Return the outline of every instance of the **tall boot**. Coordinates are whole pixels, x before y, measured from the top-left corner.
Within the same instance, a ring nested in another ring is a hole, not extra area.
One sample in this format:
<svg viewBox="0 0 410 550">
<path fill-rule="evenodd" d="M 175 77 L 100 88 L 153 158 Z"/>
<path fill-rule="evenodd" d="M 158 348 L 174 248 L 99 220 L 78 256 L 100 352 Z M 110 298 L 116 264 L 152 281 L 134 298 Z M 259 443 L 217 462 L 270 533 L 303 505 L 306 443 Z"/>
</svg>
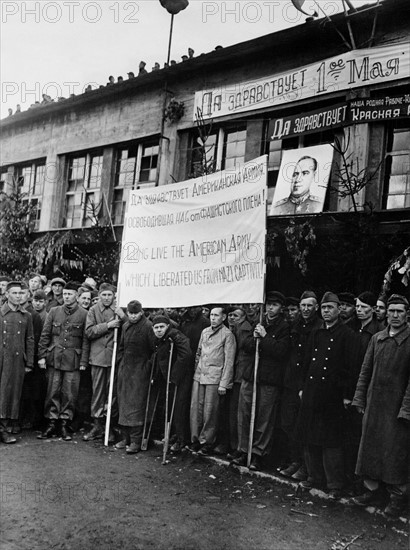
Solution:
<svg viewBox="0 0 410 550">
<path fill-rule="evenodd" d="M 68 441 L 72 440 L 72 438 L 68 431 L 67 426 L 67 421 L 64 419 L 62 419 L 61 422 L 61 436 L 64 441 Z"/>
<path fill-rule="evenodd" d="M 104 430 L 101 424 L 101 420 L 99 418 L 95 418 L 93 426 L 91 430 L 83 436 L 83 440 L 86 441 L 90 441 L 102 438 Z"/>
</svg>

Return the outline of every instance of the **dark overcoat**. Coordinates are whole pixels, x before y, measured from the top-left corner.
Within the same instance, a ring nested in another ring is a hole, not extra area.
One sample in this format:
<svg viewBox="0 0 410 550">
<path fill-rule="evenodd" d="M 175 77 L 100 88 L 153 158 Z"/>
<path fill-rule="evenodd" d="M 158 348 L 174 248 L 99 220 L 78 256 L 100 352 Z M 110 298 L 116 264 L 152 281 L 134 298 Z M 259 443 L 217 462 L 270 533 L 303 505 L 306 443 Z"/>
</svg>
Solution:
<svg viewBox="0 0 410 550">
<path fill-rule="evenodd" d="M 339 321 L 334 325 L 326 330 L 324 323 L 320 329 L 313 331 L 309 339 L 305 357 L 306 376 L 297 427 L 297 433 L 304 445 L 316 445 L 329 448 L 341 447 L 342 443 L 344 411 L 343 400 L 348 389 L 349 371 L 353 355 L 352 349 L 353 331 Z"/>
<path fill-rule="evenodd" d="M 388 484 L 404 484 L 409 483 L 410 447 L 410 327 L 406 325 L 403 330 L 393 337 L 389 336 L 389 327 L 372 337 L 364 359 L 352 405 L 365 409 L 362 434 L 356 469 L 356 473 L 371 479 L 383 481 Z"/>
<path fill-rule="evenodd" d="M 20 307 L 14 312 L 6 302 L 0 309 L 1 330 L 0 341 L 0 418 L 9 419 L 18 419 L 20 402 L 26 368 L 33 369 L 34 353 L 34 346 L 33 327 L 31 315 Z"/>
<path fill-rule="evenodd" d="M 136 323 L 127 322 L 123 327 L 117 358 L 118 375 L 117 386 L 119 413 L 119 424 L 123 426 L 140 426 L 144 425 L 146 402 L 151 371 L 151 359 L 154 349 L 154 336 L 151 322 L 144 316 Z"/>
</svg>

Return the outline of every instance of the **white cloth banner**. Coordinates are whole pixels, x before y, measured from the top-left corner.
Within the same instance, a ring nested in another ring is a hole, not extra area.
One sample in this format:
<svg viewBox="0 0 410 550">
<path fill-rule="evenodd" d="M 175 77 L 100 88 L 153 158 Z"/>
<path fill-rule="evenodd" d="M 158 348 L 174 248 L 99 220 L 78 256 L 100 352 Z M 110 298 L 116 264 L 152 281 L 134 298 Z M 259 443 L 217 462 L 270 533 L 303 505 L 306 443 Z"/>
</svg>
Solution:
<svg viewBox="0 0 410 550">
<path fill-rule="evenodd" d="M 410 71 L 410 49 L 408 43 L 401 43 L 388 46 L 355 50 L 280 74 L 270 76 L 252 81 L 228 84 L 223 87 L 195 92 L 195 100 L 193 117 L 194 121 L 199 110 L 205 120 L 284 104 L 315 96 L 322 96 L 329 93 L 380 83 L 387 83 L 404 78 L 408 78 Z"/>
<path fill-rule="evenodd" d="M 194 306 L 209 303 L 262 303 L 264 298 L 267 177 L 267 155 L 238 166 L 236 170 L 219 172 L 184 182 L 130 192 L 125 218 L 118 288 L 118 304 L 125 307 L 130 300 L 139 300 L 145 308 Z"/>
</svg>

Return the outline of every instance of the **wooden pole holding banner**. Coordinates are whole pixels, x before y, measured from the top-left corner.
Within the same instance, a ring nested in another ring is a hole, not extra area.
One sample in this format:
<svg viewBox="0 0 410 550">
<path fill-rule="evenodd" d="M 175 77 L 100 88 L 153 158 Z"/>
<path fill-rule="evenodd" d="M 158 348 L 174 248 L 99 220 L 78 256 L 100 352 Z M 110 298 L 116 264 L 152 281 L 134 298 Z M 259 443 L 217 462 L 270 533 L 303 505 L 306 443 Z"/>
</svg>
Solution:
<svg viewBox="0 0 410 550">
<path fill-rule="evenodd" d="M 166 464 L 166 456 L 168 451 L 170 432 L 175 403 L 177 389 L 175 387 L 172 408 L 170 416 L 168 412 L 169 406 L 169 388 L 171 371 L 172 363 L 173 350 L 174 346 L 174 342 L 170 337 L 170 347 L 168 368 L 167 377 L 165 413 L 164 441 L 163 452 L 163 459 L 162 464 Z"/>
<path fill-rule="evenodd" d="M 249 430 L 248 446 L 247 461 L 247 467 L 249 468 L 251 461 L 252 455 L 252 451 L 254 435 L 254 430 L 256 414 L 257 388 L 257 379 L 259 363 L 259 358 L 260 336 L 256 340 L 256 345 L 255 358 L 254 369 L 253 390 L 252 395 L 251 416 Z M 259 323 L 261 324 L 263 319 L 263 310 L 264 304 L 261 304 Z"/>
<path fill-rule="evenodd" d="M 115 370 L 116 357 L 118 336 L 118 328 L 114 328 L 114 337 L 113 350 L 111 364 L 110 380 L 108 401 L 107 408 L 106 421 L 104 439 L 104 445 L 108 446 L 109 435 L 109 431 L 111 418 L 111 414 L 114 384 Z M 118 320 L 118 315 L 115 315 L 115 320 Z"/>
</svg>

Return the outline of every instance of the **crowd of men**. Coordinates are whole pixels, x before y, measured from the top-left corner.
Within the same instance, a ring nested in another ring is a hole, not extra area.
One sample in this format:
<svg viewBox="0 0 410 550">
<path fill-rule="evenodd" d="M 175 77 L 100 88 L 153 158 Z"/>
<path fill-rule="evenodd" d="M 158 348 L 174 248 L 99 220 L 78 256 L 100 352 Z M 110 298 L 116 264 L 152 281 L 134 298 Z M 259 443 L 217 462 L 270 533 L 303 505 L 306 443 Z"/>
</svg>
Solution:
<svg viewBox="0 0 410 550">
<path fill-rule="evenodd" d="M 82 284 L 55 278 L 50 281 L 35 273 L 26 281 L 12 281 L 6 276 L 0 277 L 1 358 L 0 363 L 0 441 L 13 444 L 22 429 L 37 429 L 39 440 L 58 436 L 68 442 L 79 429 L 85 442 L 103 438 L 109 400 L 111 416 L 109 443 L 131 455 L 146 449 L 159 416 L 173 426 L 170 453 L 186 450 L 203 455 L 225 455 L 233 464 L 258 470 L 267 466 L 273 451 L 282 458 L 279 474 L 298 481 L 302 489 L 324 488 L 334 500 L 348 494 L 357 505 L 384 504 L 385 515 L 396 516 L 406 508 L 409 493 L 410 349 L 409 302 L 404 295 L 378 296 L 368 291 L 358 294 L 325 292 L 321 299 L 309 289 L 298 298 L 287 298 L 278 291 L 267 292 L 264 308 L 257 304 L 233 304 L 144 310 L 140 301 L 132 300 L 125 309 L 116 306 L 114 286 L 87 278 Z M 113 373 L 112 369 L 114 342 L 119 341 Z"/>
</svg>

